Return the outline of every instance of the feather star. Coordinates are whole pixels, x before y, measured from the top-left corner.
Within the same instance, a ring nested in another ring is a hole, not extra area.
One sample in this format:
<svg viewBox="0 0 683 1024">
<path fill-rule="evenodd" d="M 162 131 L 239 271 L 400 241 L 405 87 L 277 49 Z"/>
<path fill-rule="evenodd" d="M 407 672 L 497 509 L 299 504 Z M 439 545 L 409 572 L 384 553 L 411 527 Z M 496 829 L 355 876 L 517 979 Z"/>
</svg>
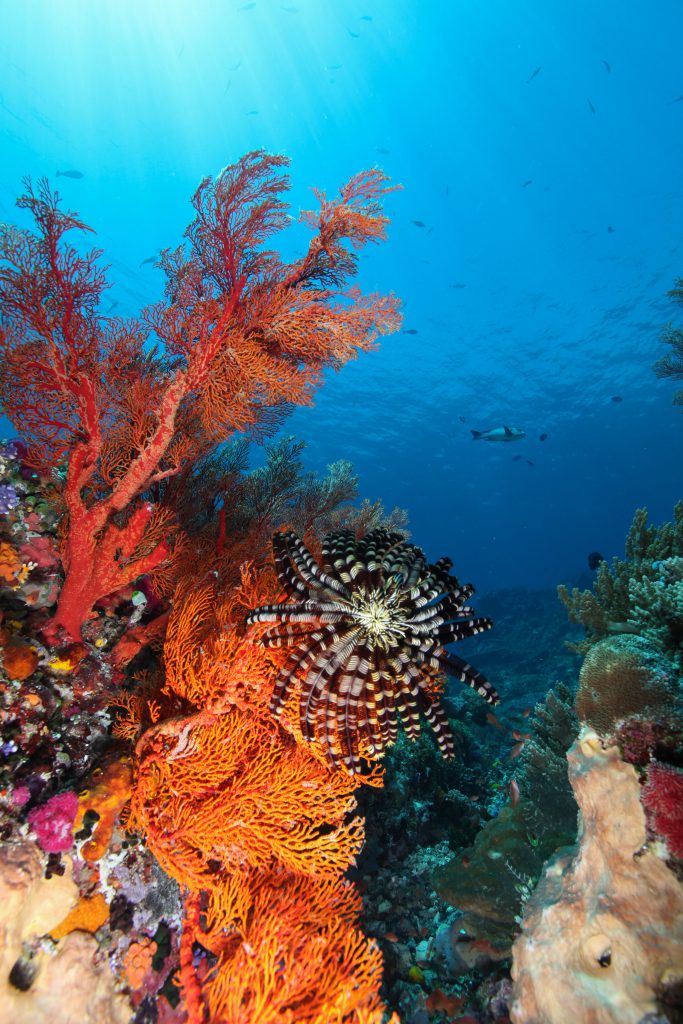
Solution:
<svg viewBox="0 0 683 1024">
<path fill-rule="evenodd" d="M 399 719 L 411 740 L 419 734 L 421 710 L 434 731 L 444 758 L 454 757 L 454 740 L 433 680 L 443 671 L 473 688 L 490 704 L 498 704 L 499 696 L 486 678 L 469 664 L 445 650 L 445 644 L 488 630 L 493 625 L 488 618 L 475 617 L 467 602 L 475 589 L 448 575 L 453 562 L 445 557 L 430 565 L 422 550 L 397 534 L 378 527 L 358 540 L 352 530 L 330 532 L 323 541 L 321 565 L 292 531 L 275 533 L 273 541 L 276 572 L 289 601 L 257 607 L 247 618 L 247 623 L 273 623 L 258 641 L 265 647 L 293 647 L 279 672 L 270 702 L 271 712 L 277 717 L 296 682 L 300 683 L 299 707 L 300 727 L 305 740 L 321 740 L 332 766 L 354 773 L 361 772 L 361 757 L 379 757 L 396 739 Z"/>
</svg>

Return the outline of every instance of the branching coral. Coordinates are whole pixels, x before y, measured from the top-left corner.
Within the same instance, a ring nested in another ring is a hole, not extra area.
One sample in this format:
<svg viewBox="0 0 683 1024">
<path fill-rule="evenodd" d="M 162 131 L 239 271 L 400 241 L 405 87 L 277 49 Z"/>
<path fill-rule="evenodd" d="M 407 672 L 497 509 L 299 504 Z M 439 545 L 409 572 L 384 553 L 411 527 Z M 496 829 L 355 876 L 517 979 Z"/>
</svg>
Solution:
<svg viewBox="0 0 683 1024">
<path fill-rule="evenodd" d="M 593 591 L 569 590 L 563 586 L 558 587 L 558 595 L 569 612 L 570 621 L 582 624 L 586 632 L 586 639 L 572 648 L 584 654 L 594 643 L 610 634 L 635 633 L 659 644 L 671 656 L 679 655 L 683 638 L 683 594 L 680 565 L 683 554 L 683 501 L 675 505 L 673 521 L 659 527 L 647 526 L 647 509 L 637 510 L 626 540 L 626 560 L 614 558 L 611 568 L 605 560 L 600 564 Z"/>
</svg>

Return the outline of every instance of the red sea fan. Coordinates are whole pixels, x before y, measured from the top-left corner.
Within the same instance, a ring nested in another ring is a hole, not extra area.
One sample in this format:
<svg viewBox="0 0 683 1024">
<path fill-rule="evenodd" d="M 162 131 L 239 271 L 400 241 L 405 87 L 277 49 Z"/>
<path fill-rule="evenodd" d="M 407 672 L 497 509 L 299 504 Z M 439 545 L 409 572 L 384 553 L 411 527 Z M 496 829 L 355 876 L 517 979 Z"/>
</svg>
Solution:
<svg viewBox="0 0 683 1024">
<path fill-rule="evenodd" d="M 650 824 L 654 831 L 666 839 L 669 850 L 676 858 L 683 859 L 683 771 L 657 762 L 652 762 L 649 767 L 647 780 L 642 793 L 642 802 L 647 810 Z"/>
</svg>

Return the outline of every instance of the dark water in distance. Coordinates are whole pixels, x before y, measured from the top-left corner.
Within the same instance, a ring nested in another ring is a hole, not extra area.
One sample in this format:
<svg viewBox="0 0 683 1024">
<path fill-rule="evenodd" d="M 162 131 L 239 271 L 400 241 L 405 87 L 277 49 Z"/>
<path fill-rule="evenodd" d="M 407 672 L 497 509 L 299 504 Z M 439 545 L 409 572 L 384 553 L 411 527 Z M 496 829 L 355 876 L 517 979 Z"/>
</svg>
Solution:
<svg viewBox="0 0 683 1024">
<path fill-rule="evenodd" d="M 395 290 L 405 301 L 406 330 L 328 380 L 313 409 L 297 411 L 285 428 L 308 442 L 307 465 L 319 469 L 340 457 L 352 460 L 360 476 L 361 495 L 408 508 L 413 538 L 432 557 L 450 553 L 457 573 L 479 589 L 549 586 L 583 572 L 589 550 L 618 554 L 636 506 L 648 505 L 655 521 L 666 520 L 681 493 L 683 417 L 671 404 L 674 383 L 656 381 L 650 366 L 665 350 L 657 335 L 679 312 L 665 296 L 682 269 L 683 83 L 680 55 L 683 8 L 678 0 L 660 0 L 655 11 L 634 0 L 544 2 L 384 0 L 201 1 L 64 0 L 4 6 L 0 16 L 0 219 L 12 220 L 22 175 L 49 175 L 66 200 L 97 232 L 116 282 L 105 303 L 128 315 L 160 294 L 161 272 L 140 263 L 164 246 L 176 244 L 192 213 L 187 201 L 201 178 L 259 146 L 292 157 L 292 213 L 311 205 L 311 186 L 334 192 L 352 173 L 378 163 L 404 188 L 389 198 L 390 238 L 361 259 L 363 289 Z M 526 440 L 498 445 L 472 442 L 470 431 L 504 424 L 525 429 Z M 304 230 L 294 225 L 283 242 L 289 255 L 307 243 Z M 81 170 L 83 178 L 54 177 L 57 170 Z"/>
</svg>

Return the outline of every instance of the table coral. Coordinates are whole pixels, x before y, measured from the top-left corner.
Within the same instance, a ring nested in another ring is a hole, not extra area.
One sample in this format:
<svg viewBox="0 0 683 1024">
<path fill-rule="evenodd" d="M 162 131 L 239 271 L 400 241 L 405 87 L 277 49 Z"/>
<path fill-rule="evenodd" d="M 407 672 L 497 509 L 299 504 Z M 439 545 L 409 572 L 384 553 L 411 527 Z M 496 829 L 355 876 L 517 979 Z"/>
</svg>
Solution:
<svg viewBox="0 0 683 1024">
<path fill-rule="evenodd" d="M 584 729 L 568 755 L 570 779 L 582 814 L 583 828 L 575 851 L 560 851 L 547 865 L 541 881 L 526 907 L 521 934 L 513 948 L 514 989 L 510 1016 L 514 1024 L 566 1024 L 568 1020 L 605 1024 L 636 1024 L 663 1011 L 668 989 L 683 979 L 683 885 L 647 842 L 645 815 L 640 800 L 640 785 L 635 769 L 620 759 L 618 748 L 603 749 L 595 731 Z"/>
</svg>

